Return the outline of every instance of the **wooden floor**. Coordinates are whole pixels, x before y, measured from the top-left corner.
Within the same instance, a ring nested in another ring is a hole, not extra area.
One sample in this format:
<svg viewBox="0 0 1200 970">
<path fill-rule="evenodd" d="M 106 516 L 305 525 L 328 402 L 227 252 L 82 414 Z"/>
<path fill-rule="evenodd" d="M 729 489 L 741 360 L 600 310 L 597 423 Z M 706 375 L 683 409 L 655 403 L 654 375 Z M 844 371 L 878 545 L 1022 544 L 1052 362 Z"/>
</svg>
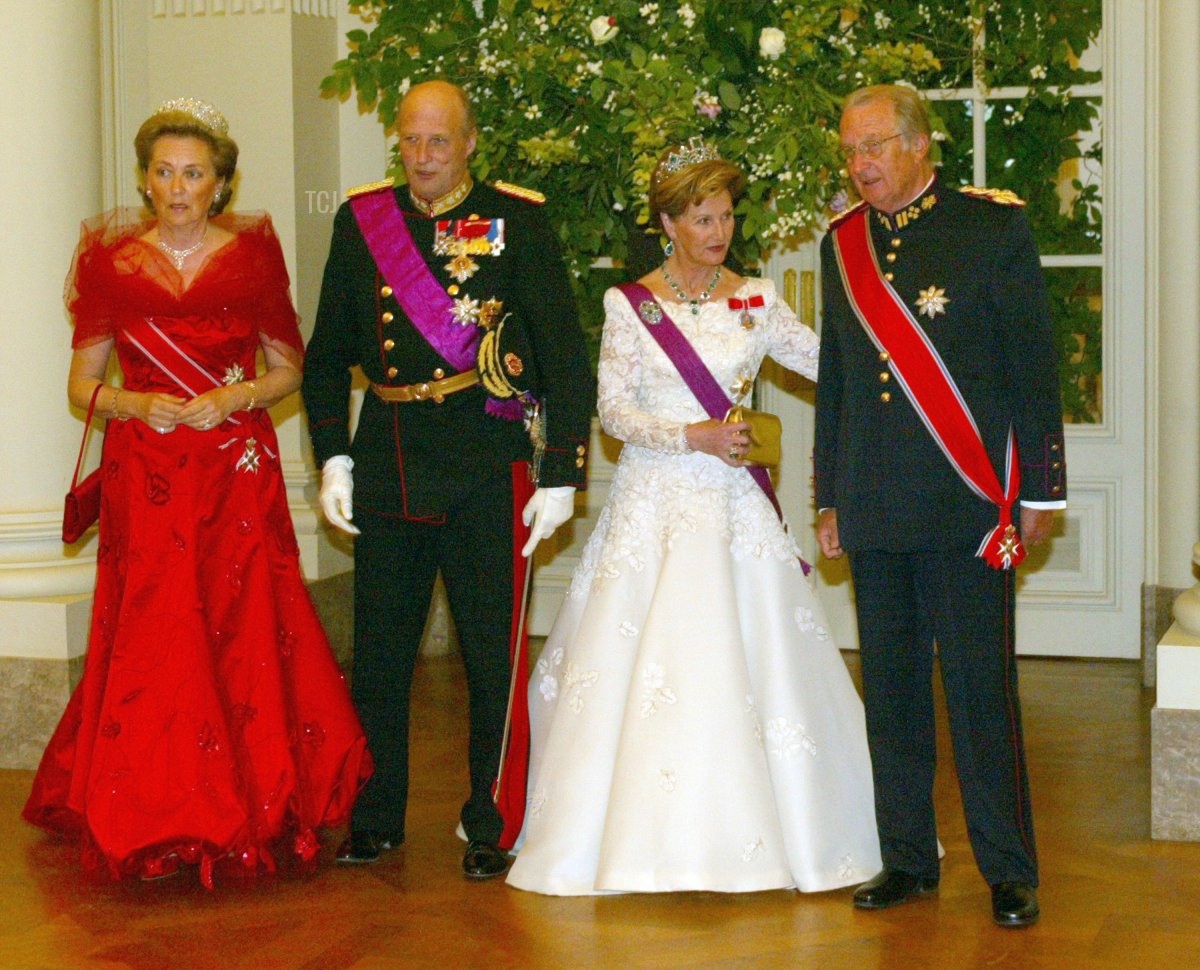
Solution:
<svg viewBox="0 0 1200 970">
<path fill-rule="evenodd" d="M 324 866 L 308 878 L 286 874 L 270 882 L 202 889 L 192 872 L 154 883 L 98 884 L 82 878 L 74 849 L 18 821 L 32 773 L 0 771 L 0 809 L 5 837 L 0 844 L 0 968 L 240 968 L 549 967 L 942 968 L 1180 968 L 1200 966 L 1200 845 L 1151 842 L 1148 834 L 1150 693 L 1139 687 L 1140 666 L 1132 663 L 1022 660 L 1021 679 L 1042 872 L 1042 922 L 1027 931 L 1001 930 L 990 922 L 989 896 L 969 853 L 942 720 L 944 761 L 937 792 L 941 838 L 947 850 L 939 896 L 884 912 L 856 912 L 846 891 L 807 896 L 783 891 L 744 895 L 682 894 L 559 899 L 518 892 L 497 881 L 468 884 L 458 869 L 462 848 L 452 832 L 465 785 L 464 724 L 454 710 L 463 689 L 458 661 L 452 658 L 423 661 L 415 691 L 414 768 L 408 844 L 372 867 Z"/>
</svg>

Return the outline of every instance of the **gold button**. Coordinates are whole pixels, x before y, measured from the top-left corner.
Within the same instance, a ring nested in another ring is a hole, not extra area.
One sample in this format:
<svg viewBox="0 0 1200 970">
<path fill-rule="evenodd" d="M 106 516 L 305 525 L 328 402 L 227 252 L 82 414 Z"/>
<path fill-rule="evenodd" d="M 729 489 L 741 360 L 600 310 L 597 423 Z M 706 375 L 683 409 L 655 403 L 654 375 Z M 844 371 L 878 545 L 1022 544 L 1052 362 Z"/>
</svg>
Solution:
<svg viewBox="0 0 1200 970">
<path fill-rule="evenodd" d="M 385 350 L 389 351 L 393 350 L 395 345 L 395 340 L 388 338 L 390 339 L 385 340 L 383 345 Z"/>
<path fill-rule="evenodd" d="M 380 291 L 380 295 L 385 298 L 389 297 L 393 294 L 393 290 L 389 285 L 384 285 Z"/>
<path fill-rule="evenodd" d="M 1056 452 L 1061 450 L 1061 446 L 1058 444 L 1052 444 L 1051 446 L 1051 450 Z"/>
<path fill-rule="evenodd" d="M 389 367 L 386 373 L 389 379 L 393 379 L 397 376 L 398 372 L 398 368 L 394 367 Z"/>
<path fill-rule="evenodd" d="M 886 261 L 890 263 L 894 263 L 896 259 L 896 255 L 893 251 L 886 254 Z"/>
<path fill-rule="evenodd" d="M 394 314 L 389 311 L 385 311 L 381 316 L 381 319 L 384 324 L 387 324 L 392 322 L 394 318 Z"/>
<path fill-rule="evenodd" d="M 469 221 L 474 221 L 479 219 L 479 218 L 478 214 L 474 213 L 472 213 L 468 218 Z"/>
<path fill-rule="evenodd" d="M 890 380 L 890 373 L 885 371 L 880 373 L 879 377 L 880 381 L 885 383 Z"/>
<path fill-rule="evenodd" d="M 582 457 L 580 457 L 575 460 L 575 466 L 578 468 L 582 468 L 585 464 L 585 459 Z"/>
<path fill-rule="evenodd" d="M 882 362 L 887 362 L 890 358 L 889 352 L 884 351 L 879 352 L 879 360 Z"/>
<path fill-rule="evenodd" d="M 893 238 L 891 241 L 891 246 L 894 248 L 899 248 L 902 242 L 900 238 Z"/>
<path fill-rule="evenodd" d="M 433 373 L 434 379 L 438 380 L 442 379 L 445 375 L 444 369 L 440 368 L 436 368 Z"/>
<path fill-rule="evenodd" d="M 586 451 L 585 446 L 579 445 L 576 449 L 576 454 L 580 456 L 585 455 Z"/>
<path fill-rule="evenodd" d="M 891 393 L 884 391 L 880 396 L 880 400 L 884 403 L 889 403 L 891 399 Z"/>
<path fill-rule="evenodd" d="M 884 274 L 885 279 L 890 282 L 894 279 L 894 274 L 890 271 Z"/>
<path fill-rule="evenodd" d="M 1051 487 L 1051 493 L 1056 495 L 1061 493 L 1062 490 L 1061 486 L 1055 486 Z"/>
<path fill-rule="evenodd" d="M 1052 463 L 1052 469 L 1056 471 L 1062 469 L 1062 462 L 1057 461 Z"/>
<path fill-rule="evenodd" d="M 451 284 L 448 288 L 447 293 L 452 296 L 457 295 L 460 291 L 460 287 L 456 284 Z"/>
</svg>

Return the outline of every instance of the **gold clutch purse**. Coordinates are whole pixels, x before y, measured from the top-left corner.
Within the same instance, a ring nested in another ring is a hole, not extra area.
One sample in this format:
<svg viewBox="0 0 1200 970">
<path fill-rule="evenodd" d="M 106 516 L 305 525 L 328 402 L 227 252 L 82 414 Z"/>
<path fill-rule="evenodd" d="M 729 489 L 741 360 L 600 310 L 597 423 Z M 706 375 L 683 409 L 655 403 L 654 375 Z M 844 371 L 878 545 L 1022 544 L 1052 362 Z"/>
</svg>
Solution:
<svg viewBox="0 0 1200 970">
<path fill-rule="evenodd" d="M 748 451 L 741 457 L 747 464 L 759 466 L 773 467 L 779 464 L 781 453 L 781 422 L 778 416 L 767 412 L 756 411 L 740 406 L 733 406 L 727 413 L 724 419 L 725 423 L 747 422 L 750 426 L 749 433 L 750 443 Z"/>
</svg>

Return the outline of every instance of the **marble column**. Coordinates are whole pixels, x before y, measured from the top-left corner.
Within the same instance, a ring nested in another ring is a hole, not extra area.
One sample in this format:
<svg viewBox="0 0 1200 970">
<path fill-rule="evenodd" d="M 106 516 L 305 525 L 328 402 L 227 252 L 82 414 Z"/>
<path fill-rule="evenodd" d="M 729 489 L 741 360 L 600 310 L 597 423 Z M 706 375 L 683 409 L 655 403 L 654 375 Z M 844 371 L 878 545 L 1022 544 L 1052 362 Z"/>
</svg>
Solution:
<svg viewBox="0 0 1200 970">
<path fill-rule="evenodd" d="M 0 708 L 0 768 L 35 764 L 78 674 L 84 649 L 94 571 L 94 538 L 67 549 L 60 540 L 62 506 L 82 432 L 82 415 L 72 413 L 65 396 L 71 332 L 61 297 L 81 219 L 102 209 L 100 100 L 94 78 L 98 77 L 101 21 L 97 5 L 62 0 L 36 4 L 11 3 L 0 6 L 0 47 L 6 80 L 0 100 L 0 128 L 5 132 L 6 148 L 0 155 L 0 198 L 4 198 L 6 231 L 0 238 L 0 310 L 6 357 L 0 399 L 4 433 L 0 437 Z"/>
</svg>

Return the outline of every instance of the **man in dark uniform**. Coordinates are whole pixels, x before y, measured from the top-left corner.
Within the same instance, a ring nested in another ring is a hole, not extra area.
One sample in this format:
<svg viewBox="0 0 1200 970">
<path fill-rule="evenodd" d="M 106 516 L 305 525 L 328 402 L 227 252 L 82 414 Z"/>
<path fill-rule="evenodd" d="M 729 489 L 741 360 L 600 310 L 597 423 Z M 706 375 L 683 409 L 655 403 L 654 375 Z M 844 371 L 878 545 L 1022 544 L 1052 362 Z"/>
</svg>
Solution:
<svg viewBox="0 0 1200 970">
<path fill-rule="evenodd" d="M 567 275 L 554 234 L 540 210 L 541 194 L 501 183 L 490 186 L 473 182 L 467 168 L 477 134 L 466 93 L 445 81 L 415 85 L 401 103 L 397 130 L 407 186 L 394 189 L 390 181 L 355 190 L 337 213 L 313 338 L 308 347 L 303 388 L 315 458 L 322 467 L 321 507 L 332 524 L 355 535 L 355 626 L 352 691 L 377 768 L 354 809 L 350 835 L 338 854 L 342 862 L 370 862 L 403 840 L 408 780 L 408 705 L 413 672 L 437 570 L 442 573 L 460 641 L 468 682 L 470 725 L 470 795 L 460 816 L 469 844 L 462 864 L 468 877 L 485 878 L 503 873 L 508 861 L 498 846 L 504 823 L 491 794 L 501 752 L 510 677 L 510 645 L 514 607 L 514 463 L 533 461 L 541 478 L 522 514 L 532 530 L 523 555 L 572 515 L 574 490 L 583 487 L 594 385 Z M 349 436 L 350 369 L 358 365 L 370 380 L 352 445 Z"/>
<path fill-rule="evenodd" d="M 935 765 L 935 732 L 931 679 L 936 641 L 968 829 L 978 866 L 992 889 L 993 917 L 1000 926 L 1025 926 L 1037 920 L 1037 864 L 1020 720 L 1014 645 L 1014 568 L 1028 546 L 1045 539 L 1066 496 L 1055 347 L 1037 252 L 1019 200 L 1010 193 L 946 186 L 936 179 L 929 159 L 930 125 L 919 95 L 904 86 L 876 86 L 848 96 L 839 129 L 847 168 L 863 202 L 832 224 L 822 246 L 824 313 L 816 412 L 816 493 L 821 551 L 833 559 L 848 551 L 855 589 L 866 709 L 884 870 L 853 895 L 859 909 L 884 908 L 935 891 L 940 874 L 932 794 Z"/>
</svg>

